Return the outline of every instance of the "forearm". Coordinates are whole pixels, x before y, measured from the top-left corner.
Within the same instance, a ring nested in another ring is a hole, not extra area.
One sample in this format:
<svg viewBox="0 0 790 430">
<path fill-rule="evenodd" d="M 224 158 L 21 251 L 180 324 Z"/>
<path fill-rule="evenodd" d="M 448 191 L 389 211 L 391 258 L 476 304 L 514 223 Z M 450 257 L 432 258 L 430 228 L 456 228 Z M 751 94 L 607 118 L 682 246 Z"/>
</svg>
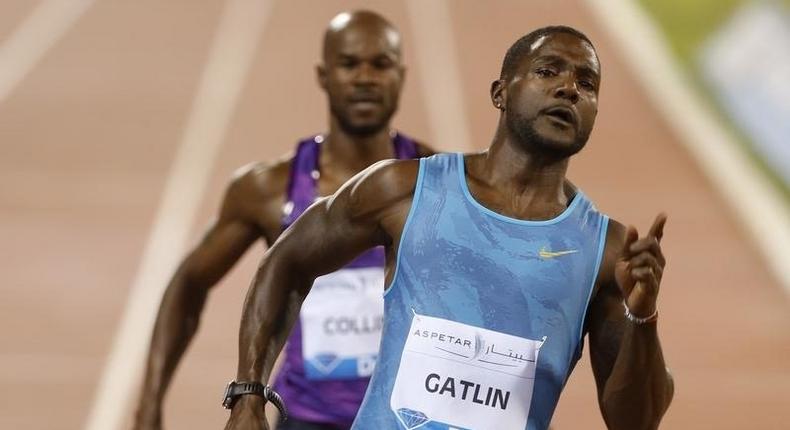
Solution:
<svg viewBox="0 0 790 430">
<path fill-rule="evenodd" d="M 272 368 L 298 316 L 301 304 L 314 279 L 302 275 L 300 270 L 285 263 L 277 263 L 277 257 L 267 256 L 261 264 L 245 301 L 239 335 L 239 358 L 237 374 L 237 380 L 267 382 Z"/>
<path fill-rule="evenodd" d="M 673 393 L 673 383 L 667 371 L 658 337 L 656 323 L 647 323 L 640 326 L 626 321 L 619 351 L 610 375 L 606 382 L 602 395 L 601 406 L 605 421 L 610 429 L 623 430 L 656 429 L 669 404 Z"/>
<path fill-rule="evenodd" d="M 190 280 L 184 275 L 183 271 L 179 271 L 168 286 L 162 300 L 159 310 L 153 333 L 142 392 L 141 403 L 160 405 L 168 388 L 175 370 L 198 328 L 200 318 L 208 291 L 208 287 Z"/>
<path fill-rule="evenodd" d="M 357 175 L 332 196 L 316 202 L 285 231 L 268 251 L 264 257 L 245 301 L 240 331 L 238 379 L 265 382 L 269 379 L 271 369 L 299 313 L 300 308 L 316 277 L 338 270 L 364 251 L 378 245 L 386 244 L 391 238 L 381 225 L 381 220 L 389 214 L 401 214 L 407 205 L 394 206 L 410 198 L 415 183 L 390 177 L 396 174 L 390 172 L 386 181 L 377 175 L 385 175 L 372 167 L 370 171 Z M 413 163 L 406 166 L 414 169 L 415 178 L 417 165 Z M 389 164 L 379 163 L 380 169 L 384 170 Z"/>
</svg>

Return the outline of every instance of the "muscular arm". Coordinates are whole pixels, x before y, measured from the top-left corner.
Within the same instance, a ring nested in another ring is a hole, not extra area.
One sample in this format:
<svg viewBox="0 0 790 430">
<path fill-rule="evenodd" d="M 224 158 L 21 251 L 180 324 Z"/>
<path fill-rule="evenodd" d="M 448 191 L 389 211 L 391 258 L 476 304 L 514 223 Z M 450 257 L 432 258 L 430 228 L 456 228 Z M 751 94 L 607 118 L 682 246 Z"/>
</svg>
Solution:
<svg viewBox="0 0 790 430">
<path fill-rule="evenodd" d="M 664 265 L 664 259 L 659 247 L 660 231 L 657 238 L 650 234 L 645 238 L 636 240 L 636 231 L 627 232 L 621 224 L 611 221 L 607 241 L 606 252 L 599 277 L 597 293 L 590 306 L 589 321 L 590 355 L 598 392 L 599 405 L 608 428 L 622 430 L 656 429 L 673 396 L 674 385 L 665 364 L 655 322 L 638 325 L 627 320 L 624 316 L 623 300 L 625 296 L 633 313 L 641 317 L 650 315 L 655 309 L 655 299 Z"/>
<path fill-rule="evenodd" d="M 267 196 L 261 194 L 254 169 L 250 169 L 235 178 L 227 189 L 218 218 L 212 224 L 200 242 L 184 259 L 166 288 L 158 313 L 153 333 L 136 419 L 136 429 L 158 429 L 161 425 L 161 406 L 175 369 L 197 330 L 200 318 L 208 292 L 232 267 L 255 240 L 264 234 L 255 221 L 251 207 L 261 208 Z"/>
<path fill-rule="evenodd" d="M 267 381 L 273 364 L 297 316 L 302 303 L 310 289 L 315 278 L 338 269 L 365 250 L 377 245 L 394 246 L 391 237 L 398 237 L 414 190 L 418 162 L 387 160 L 376 164 L 351 179 L 334 195 L 317 202 L 292 225 L 265 254 L 245 301 L 240 331 L 240 353 L 237 379 L 248 381 Z M 262 400 L 256 396 L 245 396 L 234 406 L 227 429 L 262 429 Z"/>
</svg>

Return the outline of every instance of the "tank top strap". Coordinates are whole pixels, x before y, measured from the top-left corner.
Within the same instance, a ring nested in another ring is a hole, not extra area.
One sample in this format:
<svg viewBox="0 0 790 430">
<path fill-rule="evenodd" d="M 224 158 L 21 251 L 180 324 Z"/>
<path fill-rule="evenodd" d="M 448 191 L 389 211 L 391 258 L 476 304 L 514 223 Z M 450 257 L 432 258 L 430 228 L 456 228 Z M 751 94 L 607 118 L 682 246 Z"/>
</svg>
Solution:
<svg viewBox="0 0 790 430">
<path fill-rule="evenodd" d="M 315 200 L 317 196 L 317 180 L 319 176 L 319 161 L 321 144 L 324 140 L 322 135 L 315 136 L 301 140 L 298 144 L 291 166 L 289 181 L 287 188 L 287 200 L 283 210 L 282 224 L 284 228 L 293 223 Z M 412 138 L 396 132 L 392 138 L 396 159 L 410 159 L 418 157 L 416 142 Z"/>
<path fill-rule="evenodd" d="M 316 197 L 317 177 L 320 148 L 322 136 L 318 135 L 310 138 L 304 139 L 299 142 L 291 165 L 289 181 L 286 192 L 286 202 L 283 212 L 282 225 L 286 227 L 293 223 L 313 202 Z"/>
<path fill-rule="evenodd" d="M 454 194 L 460 195 L 462 190 L 458 180 L 460 172 L 459 168 L 464 159 L 462 153 L 443 153 L 420 159 L 420 186 L 425 188 L 440 195 Z"/>
</svg>

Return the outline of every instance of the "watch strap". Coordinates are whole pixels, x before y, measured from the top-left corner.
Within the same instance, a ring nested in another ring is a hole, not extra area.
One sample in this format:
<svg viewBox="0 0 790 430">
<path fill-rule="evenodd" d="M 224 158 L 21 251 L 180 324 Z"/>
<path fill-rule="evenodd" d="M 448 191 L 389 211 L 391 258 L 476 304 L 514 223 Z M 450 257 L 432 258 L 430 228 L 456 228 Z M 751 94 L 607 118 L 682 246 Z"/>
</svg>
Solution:
<svg viewBox="0 0 790 430">
<path fill-rule="evenodd" d="M 227 409 L 232 409 L 239 397 L 243 395 L 257 395 L 270 402 L 278 409 L 283 420 L 287 419 L 287 410 L 281 397 L 277 392 L 268 385 L 257 382 L 242 381 L 238 382 L 234 380 L 227 385 L 223 399 L 222 406 Z"/>
</svg>

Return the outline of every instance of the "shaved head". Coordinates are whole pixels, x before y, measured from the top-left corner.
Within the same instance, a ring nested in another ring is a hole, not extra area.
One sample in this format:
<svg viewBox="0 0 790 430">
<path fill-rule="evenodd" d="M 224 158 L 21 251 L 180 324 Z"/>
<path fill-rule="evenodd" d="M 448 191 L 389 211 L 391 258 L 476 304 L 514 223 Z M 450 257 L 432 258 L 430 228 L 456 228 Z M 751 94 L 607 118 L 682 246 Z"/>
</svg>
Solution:
<svg viewBox="0 0 790 430">
<path fill-rule="evenodd" d="M 500 79 L 508 79 L 512 78 L 519 66 L 522 60 L 536 49 L 548 36 L 559 33 L 569 34 L 577 37 L 585 42 L 595 51 L 593 44 L 589 38 L 584 33 L 571 27 L 559 25 L 557 26 L 548 26 L 537 29 L 522 37 L 513 44 L 508 50 L 503 61 L 501 70 Z"/>
<path fill-rule="evenodd" d="M 401 58 L 401 37 L 396 28 L 387 20 L 375 12 L 363 11 L 341 12 L 331 20 L 324 36 L 322 61 L 317 67 L 319 83 L 327 94 L 333 123 L 350 135 L 371 135 L 389 127 L 389 121 L 397 109 L 405 71 Z"/>
<path fill-rule="evenodd" d="M 381 38 L 388 44 L 387 48 L 397 54 L 400 59 L 401 45 L 401 37 L 399 32 L 390 22 L 380 15 L 374 12 L 366 10 L 352 11 L 342 12 L 335 16 L 330 22 L 324 34 L 323 47 L 323 56 L 324 62 L 335 51 L 342 42 L 344 34 L 353 29 L 358 29 L 368 34 L 379 34 L 385 37 Z"/>
</svg>

